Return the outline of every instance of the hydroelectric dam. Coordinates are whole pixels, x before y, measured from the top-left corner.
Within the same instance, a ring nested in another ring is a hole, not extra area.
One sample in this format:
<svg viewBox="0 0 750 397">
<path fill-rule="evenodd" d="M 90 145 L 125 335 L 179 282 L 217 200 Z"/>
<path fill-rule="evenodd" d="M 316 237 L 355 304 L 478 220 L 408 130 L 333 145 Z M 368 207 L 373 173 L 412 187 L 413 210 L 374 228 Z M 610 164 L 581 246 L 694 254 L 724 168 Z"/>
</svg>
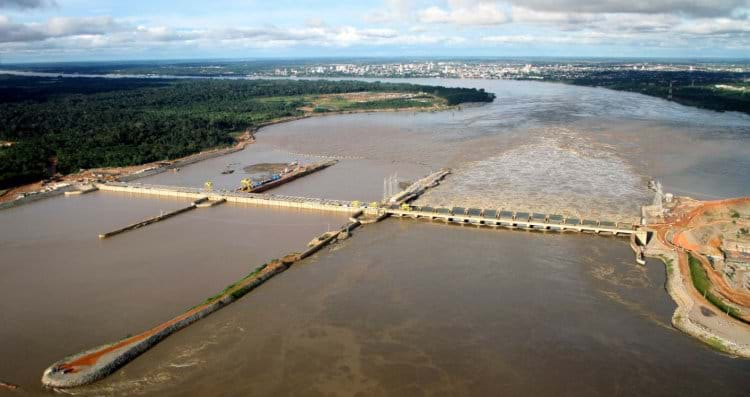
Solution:
<svg viewBox="0 0 750 397">
<path fill-rule="evenodd" d="M 85 192 L 96 191 L 112 192 L 191 199 L 192 203 L 186 207 L 154 217 L 99 235 L 103 239 L 159 222 L 199 208 L 210 208 L 225 203 L 241 203 L 255 206 L 327 211 L 349 214 L 349 221 L 338 230 L 325 233 L 312 240 L 305 251 L 291 253 L 282 258 L 268 262 L 215 296 L 167 321 L 141 333 L 122 340 L 69 356 L 53 364 L 44 371 L 41 381 L 45 386 L 55 388 L 68 388 L 92 383 L 111 374 L 173 333 L 230 304 L 266 281 L 329 244 L 348 238 L 352 230 L 366 224 L 380 221 L 388 217 L 411 219 L 488 228 L 503 228 L 549 232 L 579 232 L 600 235 L 629 237 L 637 258 L 641 258 L 649 234 L 643 226 L 627 223 L 564 217 L 559 215 L 498 209 L 485 209 L 454 207 L 450 208 L 440 207 L 417 206 L 410 204 L 426 191 L 438 185 L 451 171 L 443 168 L 419 180 L 382 202 L 363 203 L 356 201 L 335 200 L 224 190 L 219 190 L 120 182 L 98 183 L 85 188 Z"/>
<path fill-rule="evenodd" d="M 382 203 L 366 203 L 357 201 L 337 200 L 223 190 L 209 191 L 198 188 L 115 182 L 94 185 L 100 190 L 147 195 L 184 198 L 201 201 L 239 203 L 265 207 L 293 208 L 354 214 L 360 212 L 368 217 L 379 218 L 390 216 L 486 227 L 558 232 L 578 232 L 612 236 L 636 237 L 642 245 L 646 243 L 647 233 L 638 226 L 631 223 L 568 217 L 552 214 L 516 211 L 509 209 L 481 209 L 477 208 L 416 206 L 409 204 L 429 189 L 436 186 L 449 174 L 451 170 L 443 169 L 426 176 Z"/>
</svg>

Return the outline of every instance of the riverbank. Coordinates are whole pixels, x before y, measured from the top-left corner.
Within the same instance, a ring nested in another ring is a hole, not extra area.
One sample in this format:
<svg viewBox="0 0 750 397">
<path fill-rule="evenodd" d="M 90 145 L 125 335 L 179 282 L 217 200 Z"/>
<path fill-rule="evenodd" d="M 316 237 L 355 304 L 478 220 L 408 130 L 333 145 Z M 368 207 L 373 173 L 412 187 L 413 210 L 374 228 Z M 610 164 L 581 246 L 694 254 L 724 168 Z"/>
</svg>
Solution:
<svg viewBox="0 0 750 397">
<path fill-rule="evenodd" d="M 681 331 L 705 343 L 715 349 L 729 354 L 745 358 L 750 358 L 750 329 L 744 324 L 719 311 L 709 309 L 714 306 L 695 291 L 687 264 L 687 257 L 685 253 L 676 251 L 668 246 L 664 239 L 664 231 L 660 230 L 645 251 L 646 256 L 661 260 L 665 265 L 667 277 L 665 288 L 677 306 L 672 317 L 672 325 Z"/>
<path fill-rule="evenodd" d="M 179 172 L 181 168 L 203 161 L 232 154 L 243 150 L 256 141 L 256 134 L 260 129 L 271 126 L 310 118 L 351 114 L 401 112 L 432 112 L 456 109 L 458 105 L 440 105 L 439 107 L 427 108 L 421 107 L 385 109 L 362 109 L 325 112 L 320 113 L 308 112 L 302 115 L 280 118 L 258 124 L 237 135 L 235 144 L 230 147 L 214 148 L 173 160 L 148 163 L 135 166 L 96 168 L 62 176 L 54 183 L 46 184 L 37 182 L 8 189 L 6 193 L 0 197 L 0 210 L 60 195 L 67 191 L 74 190 L 73 184 L 87 184 L 114 181 L 128 182 L 160 174 L 168 171 Z"/>
<path fill-rule="evenodd" d="M 733 355 L 750 358 L 750 327 L 747 323 L 748 294 L 741 285 L 731 287 L 720 272 L 725 254 L 721 248 L 725 235 L 734 236 L 733 231 L 741 226 L 737 221 L 741 215 L 733 210 L 750 203 L 749 197 L 703 202 L 681 197 L 669 204 L 663 223 L 648 225 L 655 236 L 645 249 L 645 255 L 663 260 L 667 268 L 667 289 L 677 305 L 672 321 L 675 327 L 699 339 L 717 349 Z M 696 281 L 694 272 L 705 272 L 701 279 Z"/>
<path fill-rule="evenodd" d="M 3 89 L 15 93 L 0 111 L 0 118 L 8 127 L 2 133 L 2 138 L 14 142 L 0 151 L 0 187 L 8 187 L 43 179 L 60 173 L 68 174 L 95 167 L 126 166 L 181 157 L 207 148 L 232 145 L 236 133 L 279 118 L 337 111 L 422 108 L 430 109 L 470 102 L 493 102 L 494 94 L 470 88 L 354 81 L 266 80 L 136 80 L 3 77 Z"/>
</svg>

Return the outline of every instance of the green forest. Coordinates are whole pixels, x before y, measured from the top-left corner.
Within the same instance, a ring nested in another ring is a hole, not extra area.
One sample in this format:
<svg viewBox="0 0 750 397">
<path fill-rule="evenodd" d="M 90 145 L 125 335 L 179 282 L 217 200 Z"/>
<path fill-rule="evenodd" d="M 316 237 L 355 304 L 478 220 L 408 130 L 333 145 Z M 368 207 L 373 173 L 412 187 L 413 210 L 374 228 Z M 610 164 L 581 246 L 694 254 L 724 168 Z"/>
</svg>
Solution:
<svg viewBox="0 0 750 397">
<path fill-rule="evenodd" d="M 615 90 L 635 92 L 671 100 L 684 105 L 698 107 L 718 111 L 736 111 L 750 114 L 750 85 L 747 81 L 748 76 L 744 74 L 719 72 L 685 71 L 601 71 L 591 73 L 572 79 L 558 79 L 554 76 L 544 76 L 549 80 L 556 80 L 576 85 L 603 87 Z M 721 88 L 722 86 L 731 88 Z"/>
<path fill-rule="evenodd" d="M 483 90 L 374 82 L 313 80 L 237 80 L 193 79 L 173 80 L 155 79 L 59 78 L 0 76 L 0 141 L 12 142 L 13 146 L 0 148 L 0 189 L 47 178 L 50 163 L 57 160 L 57 172 L 65 174 L 88 168 L 133 165 L 182 157 L 205 149 L 231 145 L 234 141 L 232 134 L 275 119 L 301 115 L 299 108 L 305 104 L 302 96 L 359 92 L 381 92 L 426 93 L 442 98 L 449 106 L 469 102 L 492 102 L 495 96 Z M 284 101 L 266 100 L 270 97 L 286 97 Z"/>
</svg>

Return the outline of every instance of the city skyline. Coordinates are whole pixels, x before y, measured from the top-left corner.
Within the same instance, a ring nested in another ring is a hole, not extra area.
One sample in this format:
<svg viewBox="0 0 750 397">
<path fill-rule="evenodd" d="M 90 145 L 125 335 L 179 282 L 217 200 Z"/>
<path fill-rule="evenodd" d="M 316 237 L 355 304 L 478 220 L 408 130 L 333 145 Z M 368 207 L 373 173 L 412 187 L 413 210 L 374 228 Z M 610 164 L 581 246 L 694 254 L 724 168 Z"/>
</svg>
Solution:
<svg viewBox="0 0 750 397">
<path fill-rule="evenodd" d="M 0 5 L 0 62 L 28 62 L 161 59 L 205 59 L 382 57 L 572 57 L 717 58 L 748 58 L 750 47 L 750 7 L 747 0 L 713 0 L 709 1 L 673 0 L 658 2 L 609 0 L 604 2 L 582 1 L 511 0 L 501 1 L 465 0 L 435 1 L 385 0 L 343 4 L 327 1 L 314 2 L 217 0 L 211 3 L 170 1 L 154 2 L 135 0 L 126 4 L 109 1 L 72 0 L 1 0 Z"/>
</svg>

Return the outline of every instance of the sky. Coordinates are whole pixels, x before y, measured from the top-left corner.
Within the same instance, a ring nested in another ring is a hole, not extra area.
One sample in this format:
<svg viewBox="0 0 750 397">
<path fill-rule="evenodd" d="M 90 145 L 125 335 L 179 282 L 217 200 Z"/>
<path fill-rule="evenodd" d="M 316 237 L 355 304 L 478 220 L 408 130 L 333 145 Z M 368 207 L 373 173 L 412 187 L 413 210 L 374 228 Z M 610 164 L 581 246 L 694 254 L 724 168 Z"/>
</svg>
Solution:
<svg viewBox="0 0 750 397">
<path fill-rule="evenodd" d="M 408 57 L 461 57 L 476 56 L 499 57 L 534 56 L 567 57 L 750 58 L 750 0 L 449 0 L 445 1 L 389 0 L 334 1 L 240 0 L 183 1 L 173 0 L 0 0 L 0 63 L 106 60 L 186 59 L 215 58 Z"/>
</svg>

